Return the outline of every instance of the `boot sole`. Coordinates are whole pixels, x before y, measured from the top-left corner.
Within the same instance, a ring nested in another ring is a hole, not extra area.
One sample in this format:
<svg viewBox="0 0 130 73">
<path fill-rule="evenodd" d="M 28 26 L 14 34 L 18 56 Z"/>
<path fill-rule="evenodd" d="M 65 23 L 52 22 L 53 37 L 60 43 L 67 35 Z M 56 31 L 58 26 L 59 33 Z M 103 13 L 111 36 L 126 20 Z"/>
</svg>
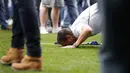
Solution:
<svg viewBox="0 0 130 73">
<path fill-rule="evenodd" d="M 4 62 L 1 60 L 0 59 L 0 63 L 4 65 L 9 65 L 13 63 L 8 62 Z"/>
<path fill-rule="evenodd" d="M 15 61 L 5 62 L 1 60 L 0 59 L 0 63 L 4 65 L 11 65 L 13 63 L 19 63 L 21 61 Z"/>
<path fill-rule="evenodd" d="M 22 71 L 26 70 L 31 71 L 42 71 L 42 69 L 16 69 L 11 66 L 11 69 L 15 71 Z"/>
</svg>

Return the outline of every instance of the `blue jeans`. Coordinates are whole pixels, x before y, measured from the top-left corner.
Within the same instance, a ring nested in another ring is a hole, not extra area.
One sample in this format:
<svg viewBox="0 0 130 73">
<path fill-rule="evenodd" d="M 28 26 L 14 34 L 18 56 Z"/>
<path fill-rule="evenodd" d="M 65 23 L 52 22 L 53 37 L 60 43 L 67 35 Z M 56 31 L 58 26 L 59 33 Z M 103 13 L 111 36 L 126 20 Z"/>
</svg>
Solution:
<svg viewBox="0 0 130 73">
<path fill-rule="evenodd" d="M 0 24 L 2 25 L 1 28 L 4 29 L 8 27 L 8 25 L 5 20 L 5 11 L 4 4 L 4 0 L 0 0 Z"/>
<path fill-rule="evenodd" d="M 89 0 L 77 0 L 77 2 L 79 14 L 87 8 L 88 8 L 88 4 L 87 1 Z M 90 5 L 91 5 L 97 2 L 97 0 L 90 0 Z"/>
<path fill-rule="evenodd" d="M 88 7 L 87 0 L 77 0 L 77 2 L 79 14 L 83 11 Z"/>
<path fill-rule="evenodd" d="M 17 48 L 19 49 L 24 48 L 24 44 L 26 44 L 27 50 L 27 54 L 28 56 L 37 57 L 41 56 L 40 38 L 40 34 L 39 30 L 38 21 L 37 13 L 35 4 L 35 0 L 13 0 L 14 11 L 14 15 L 13 18 L 14 22 L 12 28 L 12 35 L 13 33 L 12 37 L 11 46 L 13 48 Z"/>
<path fill-rule="evenodd" d="M 10 14 L 8 14 L 10 19 L 11 18 L 13 17 L 13 7 L 12 0 L 10 0 L 11 6 L 9 7 L 8 5 L 8 13 Z"/>
<path fill-rule="evenodd" d="M 75 0 L 65 0 L 65 6 L 62 13 L 60 14 L 65 16 L 62 16 L 61 21 L 62 22 L 61 26 L 63 26 L 67 27 L 71 25 L 72 23 L 73 25 L 73 23 L 78 16 L 79 15 L 77 7 L 77 1 Z"/>
</svg>

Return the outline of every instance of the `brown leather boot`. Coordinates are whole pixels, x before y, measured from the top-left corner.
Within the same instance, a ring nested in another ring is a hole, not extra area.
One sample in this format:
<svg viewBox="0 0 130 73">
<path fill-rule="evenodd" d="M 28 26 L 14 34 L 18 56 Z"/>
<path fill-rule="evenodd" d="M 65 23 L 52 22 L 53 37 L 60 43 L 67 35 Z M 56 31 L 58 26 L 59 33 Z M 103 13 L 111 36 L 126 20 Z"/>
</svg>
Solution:
<svg viewBox="0 0 130 73">
<path fill-rule="evenodd" d="M 15 70 L 42 70 L 42 58 L 40 57 L 36 57 L 26 56 L 22 59 L 21 63 L 13 63 L 12 65 L 12 69 Z"/>
<path fill-rule="evenodd" d="M 24 57 L 23 54 L 23 49 L 11 48 L 10 48 L 7 53 L 7 54 L 3 56 L 0 60 L 0 63 L 5 64 L 10 64 L 20 62 L 23 58 Z"/>
</svg>

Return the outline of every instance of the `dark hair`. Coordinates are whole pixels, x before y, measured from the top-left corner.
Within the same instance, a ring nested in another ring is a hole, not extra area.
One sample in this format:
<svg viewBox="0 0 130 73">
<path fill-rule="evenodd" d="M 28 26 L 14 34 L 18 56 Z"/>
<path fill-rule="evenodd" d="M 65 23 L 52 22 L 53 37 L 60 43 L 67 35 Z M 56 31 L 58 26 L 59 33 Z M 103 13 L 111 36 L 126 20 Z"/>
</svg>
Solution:
<svg viewBox="0 0 130 73">
<path fill-rule="evenodd" d="M 73 35 L 73 34 L 70 28 L 62 28 L 57 34 L 57 42 L 60 43 L 61 41 L 65 41 L 67 39 L 66 36 L 67 35 Z"/>
</svg>

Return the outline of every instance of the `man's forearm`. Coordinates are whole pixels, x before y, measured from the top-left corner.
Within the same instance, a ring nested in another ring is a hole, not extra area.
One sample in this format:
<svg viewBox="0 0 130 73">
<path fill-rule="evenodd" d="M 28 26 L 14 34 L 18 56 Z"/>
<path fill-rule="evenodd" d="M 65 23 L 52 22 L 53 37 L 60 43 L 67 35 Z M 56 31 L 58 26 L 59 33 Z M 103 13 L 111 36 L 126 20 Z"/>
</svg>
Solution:
<svg viewBox="0 0 130 73">
<path fill-rule="evenodd" d="M 76 47 L 83 43 L 88 37 L 92 35 L 92 28 L 87 25 L 88 26 L 83 27 L 82 31 L 81 31 L 79 36 L 77 40 L 73 45 Z"/>
</svg>

